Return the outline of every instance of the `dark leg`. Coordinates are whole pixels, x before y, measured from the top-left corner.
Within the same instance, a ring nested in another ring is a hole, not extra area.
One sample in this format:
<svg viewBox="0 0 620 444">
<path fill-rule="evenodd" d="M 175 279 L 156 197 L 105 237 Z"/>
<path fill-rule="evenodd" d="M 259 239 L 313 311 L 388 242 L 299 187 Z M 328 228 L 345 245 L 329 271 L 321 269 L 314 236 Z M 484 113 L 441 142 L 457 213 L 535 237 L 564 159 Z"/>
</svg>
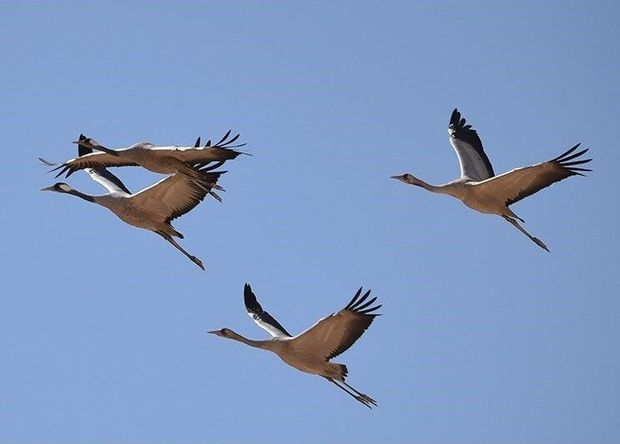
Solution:
<svg viewBox="0 0 620 444">
<path fill-rule="evenodd" d="M 505 220 L 512 224 L 512 225 L 524 234 L 531 240 L 539 246 L 548 252 L 550 251 L 544 243 L 539 239 L 530 235 L 523 227 L 521 227 L 517 221 L 507 216 L 503 216 Z"/>
<path fill-rule="evenodd" d="M 160 232 L 156 232 L 162 237 L 180 251 L 187 257 L 204 271 L 206 269 L 205 268 L 200 259 L 192 255 L 191 255 L 185 250 L 169 235 L 165 233 Z"/>
<path fill-rule="evenodd" d="M 371 409 L 372 409 L 372 405 L 370 403 L 365 397 L 359 396 L 351 392 L 344 387 L 339 384 L 334 379 L 327 377 L 323 377 L 326 379 L 331 382 L 339 388 L 344 391 L 351 396 L 364 405 Z"/>
<path fill-rule="evenodd" d="M 367 395 L 360 392 L 348 384 L 344 381 L 338 381 L 343 384 L 354 392 L 358 395 L 363 398 L 368 402 L 376 406 L 378 406 L 377 405 L 376 401 Z"/>
</svg>

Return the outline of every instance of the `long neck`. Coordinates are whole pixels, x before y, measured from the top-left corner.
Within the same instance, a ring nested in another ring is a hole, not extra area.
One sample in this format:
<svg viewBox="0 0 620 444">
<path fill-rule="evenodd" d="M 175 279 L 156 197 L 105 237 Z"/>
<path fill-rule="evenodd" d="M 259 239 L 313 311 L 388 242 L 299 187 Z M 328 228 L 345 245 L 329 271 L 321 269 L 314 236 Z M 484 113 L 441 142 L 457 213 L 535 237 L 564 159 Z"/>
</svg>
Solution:
<svg viewBox="0 0 620 444">
<path fill-rule="evenodd" d="M 119 156 L 119 153 L 115 150 L 108 148 L 97 143 L 92 143 L 94 144 L 89 145 L 89 148 L 107 153 L 114 156 Z"/>
<path fill-rule="evenodd" d="M 229 338 L 245 344 L 252 347 L 257 348 L 269 350 L 270 346 L 271 340 L 264 340 L 260 341 L 252 340 L 246 338 L 239 334 L 232 332 Z"/>
<path fill-rule="evenodd" d="M 429 184 L 422 180 L 414 177 L 410 178 L 406 178 L 406 182 L 411 185 L 418 186 L 423 188 L 431 192 L 440 193 L 441 191 L 441 187 L 436 186 Z"/>
<path fill-rule="evenodd" d="M 77 190 L 73 189 L 73 190 L 66 192 L 68 193 L 90 202 L 95 203 L 95 197 L 81 192 Z"/>
<path fill-rule="evenodd" d="M 461 181 L 456 181 L 448 183 L 441 185 L 432 185 L 425 182 L 415 177 L 406 181 L 410 184 L 421 187 L 428 191 L 436 193 L 449 195 L 458 199 L 462 199 L 463 189 L 463 185 Z"/>
</svg>

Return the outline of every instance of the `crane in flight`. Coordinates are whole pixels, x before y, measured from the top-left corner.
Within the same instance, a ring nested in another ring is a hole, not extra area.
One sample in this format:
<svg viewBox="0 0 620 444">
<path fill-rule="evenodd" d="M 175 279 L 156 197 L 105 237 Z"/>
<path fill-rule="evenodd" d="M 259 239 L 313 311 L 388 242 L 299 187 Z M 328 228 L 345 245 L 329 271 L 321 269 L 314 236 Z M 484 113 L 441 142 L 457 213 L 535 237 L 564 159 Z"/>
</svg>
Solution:
<svg viewBox="0 0 620 444">
<path fill-rule="evenodd" d="M 511 210 L 509 206 L 557 182 L 574 175 L 580 175 L 591 170 L 579 166 L 592 160 L 580 158 L 588 149 L 577 150 L 580 144 L 574 146 L 562 154 L 548 161 L 514 169 L 496 177 L 476 130 L 466 123 L 458 110 L 453 110 L 448 129 L 450 142 L 454 149 L 459 160 L 461 174 L 460 178 L 442 185 L 432 185 L 407 173 L 390 177 L 405 183 L 423 188 L 430 192 L 449 195 L 460 200 L 467 206 L 481 213 L 494 214 L 503 218 L 544 250 L 550 251 L 544 242 L 528 233 L 519 223 L 525 222 Z"/>
<path fill-rule="evenodd" d="M 212 172 L 205 171 L 206 167 L 198 170 L 202 175 L 201 179 L 192 178 L 184 174 L 176 173 L 134 194 L 131 193 L 119 178 L 101 166 L 95 168 L 84 168 L 90 177 L 108 190 L 108 194 L 94 196 L 83 193 L 62 182 L 57 183 L 41 190 L 70 194 L 107 208 L 123 221 L 128 224 L 155 232 L 166 240 L 204 271 L 205 268 L 201 260 L 190 254 L 177 243 L 174 237 L 183 238 L 182 234 L 171 225 L 171 221 L 190 211 L 202 201 L 208 193 L 221 200 L 212 189 L 223 190 L 217 183 L 219 177 L 226 171 Z M 87 145 L 78 144 L 79 154 L 87 154 L 90 149 Z M 50 163 L 41 159 L 45 164 Z"/>
<path fill-rule="evenodd" d="M 212 144 L 210 139 L 202 148 L 200 144 L 200 136 L 193 146 L 159 146 L 146 142 L 136 143 L 126 148 L 116 149 L 111 149 L 100 144 L 94 139 L 81 135 L 79 140 L 73 142 L 80 146 L 90 149 L 90 153 L 68 160 L 50 171 L 58 171 L 56 178 L 66 173 L 65 177 L 67 178 L 76 171 L 87 168 L 104 168 L 126 166 L 141 166 L 150 171 L 163 174 L 181 173 L 196 179 L 202 179 L 205 172 L 219 167 L 227 160 L 233 159 L 243 153 L 234 149 L 242 147 L 245 143 L 235 144 L 239 137 L 239 133 L 229 139 L 231 132 L 230 129 L 217 143 Z M 212 162 L 216 163 L 205 170 L 206 165 Z M 41 159 L 44 163 L 51 164 L 53 163 Z"/>
<path fill-rule="evenodd" d="M 350 302 L 341 310 L 321 319 L 311 327 L 297 336 L 293 336 L 259 304 L 249 284 L 246 283 L 244 289 L 244 301 L 247 312 L 257 325 L 267 331 L 273 337 L 268 340 L 250 340 L 227 328 L 207 332 L 215 335 L 241 342 L 249 346 L 273 352 L 287 364 L 301 371 L 323 377 L 369 408 L 378 404 L 369 396 L 360 392 L 345 382 L 348 372 L 347 367 L 343 364 L 328 362 L 350 348 L 363 334 L 379 314 L 374 313 L 382 305 L 374 305 L 376 297 L 369 298 L 370 290 L 362 294 L 362 287 L 358 290 Z"/>
</svg>

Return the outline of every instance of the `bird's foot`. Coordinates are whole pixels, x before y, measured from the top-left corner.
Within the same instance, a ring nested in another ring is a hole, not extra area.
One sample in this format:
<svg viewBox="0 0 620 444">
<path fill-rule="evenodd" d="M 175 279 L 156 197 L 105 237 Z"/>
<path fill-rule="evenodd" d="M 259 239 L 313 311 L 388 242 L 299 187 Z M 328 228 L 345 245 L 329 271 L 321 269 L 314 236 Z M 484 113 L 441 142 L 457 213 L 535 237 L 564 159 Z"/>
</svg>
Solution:
<svg viewBox="0 0 620 444">
<path fill-rule="evenodd" d="M 365 394 L 360 394 L 362 395 L 356 396 L 356 399 L 368 407 L 372 409 L 372 406 L 377 406 L 377 402 L 372 398 Z"/>
<path fill-rule="evenodd" d="M 550 251 L 546 245 L 541 240 L 537 238 L 533 238 L 534 242 L 539 246 L 548 252 L 550 252 Z"/>
<path fill-rule="evenodd" d="M 43 158 L 39 157 L 38 158 L 39 160 L 43 165 L 48 166 L 55 166 L 58 164 L 49 161 Z"/>
<path fill-rule="evenodd" d="M 363 396 L 367 401 L 375 406 L 377 406 L 377 402 L 372 398 L 367 395 L 363 394 Z"/>
<path fill-rule="evenodd" d="M 201 260 L 194 256 L 190 256 L 190 260 L 191 260 L 204 271 L 205 271 L 205 268 Z"/>
</svg>

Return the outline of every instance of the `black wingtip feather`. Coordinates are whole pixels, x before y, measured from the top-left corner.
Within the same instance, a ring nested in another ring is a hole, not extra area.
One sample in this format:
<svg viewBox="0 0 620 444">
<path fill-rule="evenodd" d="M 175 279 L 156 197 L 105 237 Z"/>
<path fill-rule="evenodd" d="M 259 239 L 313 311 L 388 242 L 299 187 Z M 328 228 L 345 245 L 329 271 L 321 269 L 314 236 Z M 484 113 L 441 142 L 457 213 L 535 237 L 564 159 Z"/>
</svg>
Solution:
<svg viewBox="0 0 620 444">
<path fill-rule="evenodd" d="M 364 295 L 360 297 L 362 291 L 362 287 L 356 292 L 353 298 L 345 308 L 345 309 L 353 312 L 362 314 L 370 316 L 376 316 L 376 314 L 370 313 L 381 307 L 381 305 L 376 306 L 372 308 L 372 304 L 376 302 L 377 297 L 373 297 L 367 301 L 366 300 L 370 295 L 372 290 L 368 290 Z"/>
<path fill-rule="evenodd" d="M 231 130 L 228 130 L 226 134 L 220 139 L 221 140 L 214 145 L 218 146 L 222 143 L 227 139 L 231 132 Z"/>
<path fill-rule="evenodd" d="M 578 165 L 582 165 L 590 162 L 593 160 L 591 158 L 585 159 L 577 159 L 590 150 L 586 148 L 575 153 L 575 151 L 581 144 L 579 143 L 574 146 L 559 156 L 548 162 L 553 163 L 558 165 L 564 168 L 574 175 L 579 175 L 584 176 L 577 171 L 582 171 L 587 172 L 592 171 L 591 169 L 583 168 L 575 166 Z"/>
<path fill-rule="evenodd" d="M 62 167 L 65 167 L 57 174 L 56 174 L 55 178 L 57 178 L 69 170 L 69 166 L 64 165 L 64 164 L 59 167 L 52 170 L 50 171 L 54 171 Z M 69 175 L 65 176 L 68 177 L 68 176 Z"/>
<path fill-rule="evenodd" d="M 358 305 L 355 307 L 356 311 L 361 311 L 365 309 L 376 301 L 377 297 L 374 297 L 372 298 L 362 305 Z"/>
<path fill-rule="evenodd" d="M 550 161 L 551 162 L 555 162 L 559 161 L 572 153 L 582 144 L 580 143 L 577 144 L 568 150 Z"/>
<path fill-rule="evenodd" d="M 461 115 L 460 114 L 457 108 L 455 108 L 452 113 L 450 119 L 450 125 L 457 125 L 460 120 Z"/>
<path fill-rule="evenodd" d="M 58 164 L 49 161 L 41 157 L 38 157 L 38 159 L 43 165 L 48 166 L 54 166 Z M 53 171 L 54 170 L 50 170 L 49 172 Z"/>
<path fill-rule="evenodd" d="M 244 303 L 247 311 L 254 313 L 262 313 L 263 309 L 258 302 L 255 295 L 252 290 L 250 285 L 247 282 L 244 286 Z"/>
<path fill-rule="evenodd" d="M 351 300 L 347 305 L 345 308 L 345 309 L 349 309 L 350 308 L 356 303 L 357 299 L 360 295 L 363 287 L 360 287 Z"/>
</svg>

